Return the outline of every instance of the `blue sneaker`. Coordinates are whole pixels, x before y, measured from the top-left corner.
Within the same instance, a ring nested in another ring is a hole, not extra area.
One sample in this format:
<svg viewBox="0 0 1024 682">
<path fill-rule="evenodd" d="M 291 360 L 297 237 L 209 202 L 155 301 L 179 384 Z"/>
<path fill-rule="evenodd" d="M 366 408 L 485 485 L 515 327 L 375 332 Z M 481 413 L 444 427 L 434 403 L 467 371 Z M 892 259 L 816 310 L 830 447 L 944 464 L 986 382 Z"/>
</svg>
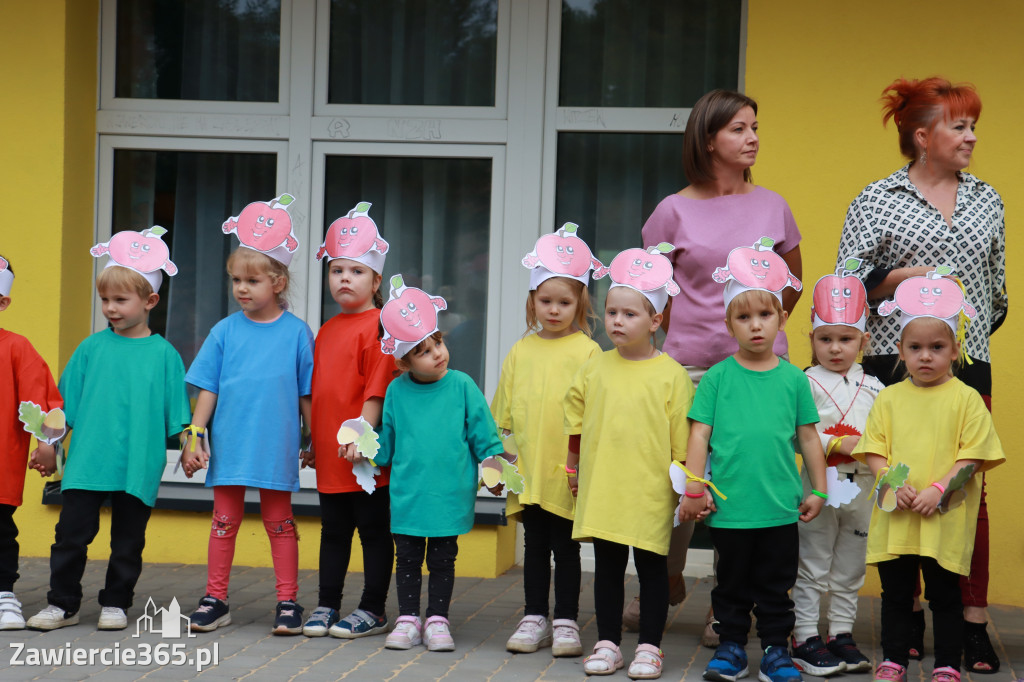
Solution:
<svg viewBox="0 0 1024 682">
<path fill-rule="evenodd" d="M 378 616 L 362 609 L 358 609 L 329 628 L 330 637 L 350 639 L 368 636 L 387 632 L 389 624 L 386 615 Z"/>
<path fill-rule="evenodd" d="M 340 616 L 337 610 L 329 607 L 318 606 L 307 619 L 303 627 L 303 634 L 308 637 L 322 637 L 327 636 L 329 628 L 338 622 Z"/>
<path fill-rule="evenodd" d="M 703 674 L 703 679 L 715 682 L 733 682 L 748 675 L 748 666 L 747 657 L 743 647 L 734 642 L 723 641 L 717 648 L 713 657 L 707 666 Z"/>
<path fill-rule="evenodd" d="M 794 664 L 786 646 L 770 646 L 765 652 L 761 662 L 758 677 L 761 682 L 802 682 L 802 676 Z"/>
</svg>

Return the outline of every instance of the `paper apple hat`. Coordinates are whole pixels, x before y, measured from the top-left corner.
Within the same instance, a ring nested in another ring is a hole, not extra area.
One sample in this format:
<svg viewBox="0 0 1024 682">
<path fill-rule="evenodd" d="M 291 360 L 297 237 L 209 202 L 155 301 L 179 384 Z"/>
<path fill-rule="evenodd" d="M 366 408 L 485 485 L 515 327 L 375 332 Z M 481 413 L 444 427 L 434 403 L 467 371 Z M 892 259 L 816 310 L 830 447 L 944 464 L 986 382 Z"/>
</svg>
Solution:
<svg viewBox="0 0 1024 682">
<path fill-rule="evenodd" d="M 866 331 L 866 323 L 869 312 L 867 301 L 867 293 L 862 281 L 853 274 L 859 267 L 862 261 L 856 258 L 849 258 L 834 274 L 823 276 L 815 283 L 812 294 L 812 331 L 822 326 L 841 325 L 853 327 L 862 332 Z"/>
<path fill-rule="evenodd" d="M 328 229 L 325 239 L 314 257 L 319 261 L 326 256 L 328 261 L 343 258 L 359 262 L 369 267 L 378 274 L 382 273 L 389 244 L 381 237 L 374 221 L 367 215 L 372 204 L 368 202 L 359 202 L 348 214 L 333 221 Z"/>
<path fill-rule="evenodd" d="M 436 332 L 439 328 L 437 312 L 448 308 L 444 298 L 432 296 L 418 288 L 405 286 L 402 275 L 398 274 L 390 279 L 391 289 L 389 298 L 382 308 L 380 320 L 384 333 L 381 343 L 382 352 L 401 359 L 418 344 Z"/>
<path fill-rule="evenodd" d="M 13 272 L 9 268 L 9 262 L 0 255 L 0 296 L 9 296 L 14 278 Z"/>
<path fill-rule="evenodd" d="M 729 254 L 726 266 L 717 268 L 712 276 L 715 281 L 725 285 L 724 299 L 726 308 L 737 295 L 750 290 L 761 290 L 769 292 L 782 302 L 781 292 L 787 287 L 791 287 L 798 291 L 802 290 L 802 283 L 790 271 L 785 261 L 771 249 L 776 241 L 768 237 L 762 237 L 750 247 L 745 246 L 734 248 Z"/>
<path fill-rule="evenodd" d="M 962 285 L 956 280 L 946 278 L 955 272 L 948 266 L 940 266 L 924 275 L 908 278 L 899 284 L 894 293 L 894 300 L 882 302 L 877 311 L 881 315 L 886 316 L 898 310 L 901 314 L 901 329 L 906 327 L 911 321 L 920 317 L 932 317 L 944 321 L 952 330 L 958 341 L 962 344 L 967 320 L 976 317 L 977 311 L 966 300 Z"/>
<path fill-rule="evenodd" d="M 288 209 L 296 200 L 292 195 L 285 193 L 267 202 L 259 201 L 248 204 L 239 215 L 228 218 L 222 225 L 224 234 L 235 233 L 242 246 L 261 252 L 287 266 L 291 263 L 293 253 L 298 249 L 299 244 L 293 233 L 292 222 Z"/>
<path fill-rule="evenodd" d="M 104 268 L 116 266 L 128 268 L 142 275 L 151 285 L 154 292 L 158 292 L 163 280 L 162 270 L 172 277 L 179 271 L 169 257 L 169 250 L 162 237 L 168 231 L 159 225 L 155 225 L 143 231 L 121 231 L 114 234 L 108 242 L 95 245 L 89 251 L 96 258 L 106 253 L 110 257 Z"/>
<path fill-rule="evenodd" d="M 565 277 L 582 282 L 585 286 L 589 284 L 591 268 L 593 269 L 595 279 L 604 276 L 608 270 L 592 253 L 588 245 L 576 235 L 578 224 L 568 222 L 555 232 L 541 236 L 537 241 L 533 251 L 524 256 L 522 263 L 526 268 L 531 269 L 530 282 L 530 291 L 536 290 L 544 281 L 553 277 Z"/>
<path fill-rule="evenodd" d="M 612 261 L 608 269 L 612 282 L 610 288 L 621 286 L 628 287 L 638 291 L 648 299 L 658 313 L 663 312 L 669 297 L 680 293 L 680 288 L 673 278 L 673 265 L 665 255 L 676 248 L 671 244 L 663 242 L 645 249 L 633 248 L 621 252 Z"/>
</svg>

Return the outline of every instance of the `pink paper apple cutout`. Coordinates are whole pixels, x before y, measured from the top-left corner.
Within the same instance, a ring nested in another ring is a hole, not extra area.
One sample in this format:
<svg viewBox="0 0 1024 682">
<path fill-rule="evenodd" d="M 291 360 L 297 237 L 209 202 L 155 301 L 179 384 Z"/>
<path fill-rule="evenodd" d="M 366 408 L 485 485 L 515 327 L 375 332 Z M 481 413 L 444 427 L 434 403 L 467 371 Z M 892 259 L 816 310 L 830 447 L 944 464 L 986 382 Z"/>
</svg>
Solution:
<svg viewBox="0 0 1024 682">
<path fill-rule="evenodd" d="M 775 241 L 768 237 L 763 237 L 751 247 L 737 247 L 729 253 L 726 268 L 717 268 L 712 276 L 713 280 L 724 285 L 730 278 L 749 288 L 762 289 L 773 292 L 780 292 L 789 285 L 799 292 L 802 288 L 802 283 L 791 274 L 785 261 L 772 250 Z"/>
<path fill-rule="evenodd" d="M 653 291 L 665 287 L 668 294 L 675 297 L 681 290 L 673 278 L 673 267 L 671 262 L 664 254 L 671 251 L 676 247 L 664 242 L 646 249 L 634 248 L 625 250 L 616 256 L 609 267 L 609 273 L 613 282 L 631 287 L 641 291 Z"/>
<path fill-rule="evenodd" d="M 9 264 L 7 260 L 0 256 L 0 271 L 4 271 L 7 270 Z"/>
<path fill-rule="evenodd" d="M 967 317 L 973 319 L 978 313 L 965 299 L 959 284 L 945 276 L 952 275 L 953 269 L 947 266 L 940 266 L 926 275 L 909 278 L 899 284 L 894 294 L 894 301 L 884 301 L 878 308 L 879 315 L 888 315 L 897 310 L 913 316 L 928 316 L 944 319 L 950 318 L 962 311 Z"/>
<path fill-rule="evenodd" d="M 373 249 L 384 255 L 389 247 L 387 242 L 380 238 L 378 229 L 374 221 L 367 215 L 372 204 L 368 202 L 360 202 L 344 217 L 338 218 L 329 226 L 324 242 L 317 252 L 315 257 L 319 262 L 325 255 L 331 258 L 358 258 Z"/>
<path fill-rule="evenodd" d="M 284 194 L 269 202 L 258 201 L 248 204 L 237 217 L 231 217 L 222 224 L 224 234 L 235 232 L 241 244 L 259 251 L 266 253 L 282 245 L 292 254 L 298 247 L 298 242 L 292 235 L 292 227 L 291 218 L 286 209 L 295 199 L 291 194 Z"/>
<path fill-rule="evenodd" d="M 594 257 L 588 245 L 580 238 L 576 236 L 578 225 L 567 221 L 557 232 L 541 236 L 537 241 L 534 250 L 523 258 L 522 263 L 525 267 L 532 269 L 539 264 L 556 275 L 567 275 L 573 277 L 580 277 L 593 268 L 595 278 L 602 278 L 609 271 L 599 260 Z"/>
<path fill-rule="evenodd" d="M 869 314 L 866 292 L 860 279 L 851 273 L 855 272 L 861 264 L 861 259 L 851 258 L 846 261 L 838 274 L 823 276 L 815 285 L 812 296 L 812 307 L 815 315 L 826 324 L 848 324 L 855 323 L 863 317 Z"/>
<path fill-rule="evenodd" d="M 392 277 L 390 299 L 381 309 L 381 323 L 386 333 L 381 343 L 383 353 L 394 354 L 396 342 L 419 342 L 431 335 L 437 328 L 437 311 L 447 309 L 447 303 L 443 298 L 431 296 L 422 290 L 414 287 L 406 287 L 401 274 Z"/>
<path fill-rule="evenodd" d="M 107 252 L 114 263 L 143 273 L 150 273 L 162 269 L 169 275 L 174 276 L 178 270 L 174 263 L 169 259 L 169 250 L 162 237 L 168 230 L 157 225 L 140 232 L 134 231 L 121 231 L 113 235 L 107 243 L 98 244 L 90 249 L 90 253 L 97 257 Z"/>
</svg>

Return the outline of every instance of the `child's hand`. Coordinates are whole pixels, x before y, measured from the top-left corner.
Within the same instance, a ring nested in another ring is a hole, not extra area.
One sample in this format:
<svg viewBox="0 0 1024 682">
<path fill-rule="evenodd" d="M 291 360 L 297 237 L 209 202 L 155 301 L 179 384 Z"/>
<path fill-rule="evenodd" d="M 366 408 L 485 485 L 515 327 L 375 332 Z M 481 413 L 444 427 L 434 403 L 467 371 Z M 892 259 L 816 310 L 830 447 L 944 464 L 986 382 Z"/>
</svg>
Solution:
<svg viewBox="0 0 1024 682">
<path fill-rule="evenodd" d="M 709 505 L 714 503 L 709 502 L 708 498 L 709 494 L 706 492 L 704 496 L 695 498 L 684 496 L 681 497 L 679 513 L 679 521 L 684 522 L 705 518 L 710 512 Z"/>
<path fill-rule="evenodd" d="M 918 493 L 910 506 L 910 510 L 918 513 L 925 517 L 928 517 L 935 513 L 942 495 L 939 489 L 934 486 L 929 486 Z"/>
<path fill-rule="evenodd" d="M 191 452 L 187 446 L 182 450 L 181 461 L 182 468 L 187 478 L 191 478 L 198 470 L 208 468 L 208 463 L 209 455 L 197 447 L 195 452 Z"/>
<path fill-rule="evenodd" d="M 809 494 L 803 501 L 799 507 L 800 514 L 799 519 L 805 523 L 810 521 L 819 515 L 825 503 L 825 499 L 813 494 Z"/>
<path fill-rule="evenodd" d="M 311 447 L 309 450 L 305 450 L 300 453 L 301 468 L 309 467 L 310 468 L 315 469 L 315 456 Z"/>
<path fill-rule="evenodd" d="M 838 449 L 839 454 L 846 456 L 850 456 L 860 439 L 860 435 L 848 435 L 840 442 Z"/>
<path fill-rule="evenodd" d="M 911 510 L 918 495 L 917 490 L 909 484 L 905 484 L 896 490 L 897 508 L 900 510 Z"/>
<path fill-rule="evenodd" d="M 578 476 L 573 474 L 567 474 L 567 483 L 570 491 L 573 497 L 576 497 L 578 493 Z"/>
<path fill-rule="evenodd" d="M 355 443 L 349 443 L 339 447 L 339 456 L 343 457 L 348 461 L 353 464 L 363 461 L 365 461 L 365 458 L 359 454 Z"/>
<path fill-rule="evenodd" d="M 31 453 L 28 467 L 38 471 L 41 477 L 47 477 L 54 474 L 56 470 L 56 454 L 54 446 L 46 443 L 38 443 L 38 447 Z"/>
</svg>

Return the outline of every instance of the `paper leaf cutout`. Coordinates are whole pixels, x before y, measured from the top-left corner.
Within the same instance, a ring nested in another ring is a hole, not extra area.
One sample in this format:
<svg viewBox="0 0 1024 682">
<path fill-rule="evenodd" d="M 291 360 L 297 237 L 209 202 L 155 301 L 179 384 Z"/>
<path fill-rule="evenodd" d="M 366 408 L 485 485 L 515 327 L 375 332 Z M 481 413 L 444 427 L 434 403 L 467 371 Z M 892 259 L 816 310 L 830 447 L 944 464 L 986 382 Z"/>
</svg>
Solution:
<svg viewBox="0 0 1024 682">
<path fill-rule="evenodd" d="M 480 466 L 481 477 L 486 488 L 493 488 L 499 484 L 503 484 L 510 492 L 518 494 L 523 493 L 525 481 L 515 464 L 509 462 L 500 456 L 492 456 L 485 459 Z"/>
<path fill-rule="evenodd" d="M 510 433 L 506 436 L 502 435 L 499 430 L 499 435 L 501 438 L 503 446 L 505 452 L 518 457 L 519 453 L 518 447 L 513 433 Z"/>
<path fill-rule="evenodd" d="M 674 462 L 669 467 L 669 474 L 673 489 L 677 493 L 681 495 L 685 492 L 686 474 L 684 470 Z"/>
<path fill-rule="evenodd" d="M 960 506 L 966 500 L 966 493 L 964 489 L 977 467 L 973 462 L 963 467 L 950 481 L 938 504 L 938 509 L 941 513 L 945 513 Z"/>
<path fill-rule="evenodd" d="M 841 478 L 836 467 L 826 467 L 827 491 L 828 498 L 824 504 L 838 509 L 840 505 L 847 504 L 857 497 L 861 490 L 859 486 L 854 482 L 844 477 Z"/>
<path fill-rule="evenodd" d="M 893 465 L 882 479 L 893 488 L 900 488 L 905 484 L 910 472 L 908 465 L 902 462 Z"/>
<path fill-rule="evenodd" d="M 935 272 L 938 275 L 943 277 L 949 275 L 953 272 L 953 268 L 947 265 L 944 265 L 936 267 Z"/>
<path fill-rule="evenodd" d="M 668 253 L 675 249 L 675 246 L 671 244 L 666 242 L 662 242 L 655 246 L 653 252 L 663 253 Z"/>
<path fill-rule="evenodd" d="M 24 430 L 33 435 L 39 441 L 50 444 L 61 439 L 66 432 L 66 420 L 62 409 L 56 408 L 44 413 L 40 406 L 31 401 L 22 401 L 19 406 L 19 420 L 24 424 Z"/>
<path fill-rule="evenodd" d="M 366 420 L 361 415 L 359 418 L 346 420 L 341 426 L 337 435 L 339 445 L 355 444 L 358 454 L 371 462 L 379 450 L 378 436 Z"/>
<path fill-rule="evenodd" d="M 359 202 L 354 209 L 356 213 L 364 213 L 368 212 L 371 207 L 371 203 L 367 202 Z"/>
<path fill-rule="evenodd" d="M 889 468 L 885 475 L 880 478 L 876 491 L 876 505 L 883 511 L 891 512 L 897 508 L 896 491 L 905 484 L 909 474 L 909 467 L 904 463 L 897 463 Z"/>
<path fill-rule="evenodd" d="M 851 257 L 844 262 L 843 269 L 852 272 L 856 271 L 861 266 L 862 260 L 857 258 Z"/>
<path fill-rule="evenodd" d="M 281 195 L 277 202 L 280 206 L 288 206 L 295 198 L 291 195 L 286 193 Z"/>
<path fill-rule="evenodd" d="M 759 241 L 760 245 L 766 248 L 772 248 L 775 242 L 776 241 L 768 237 L 762 237 Z"/>
<path fill-rule="evenodd" d="M 390 283 L 393 290 L 402 288 L 404 285 L 404 280 L 401 274 L 396 274 L 391 278 Z"/>
<path fill-rule="evenodd" d="M 352 464 L 352 470 L 358 484 L 368 493 L 372 494 L 376 486 L 376 481 L 375 476 L 380 473 L 379 467 L 374 466 L 370 461 L 366 460 Z"/>
</svg>

